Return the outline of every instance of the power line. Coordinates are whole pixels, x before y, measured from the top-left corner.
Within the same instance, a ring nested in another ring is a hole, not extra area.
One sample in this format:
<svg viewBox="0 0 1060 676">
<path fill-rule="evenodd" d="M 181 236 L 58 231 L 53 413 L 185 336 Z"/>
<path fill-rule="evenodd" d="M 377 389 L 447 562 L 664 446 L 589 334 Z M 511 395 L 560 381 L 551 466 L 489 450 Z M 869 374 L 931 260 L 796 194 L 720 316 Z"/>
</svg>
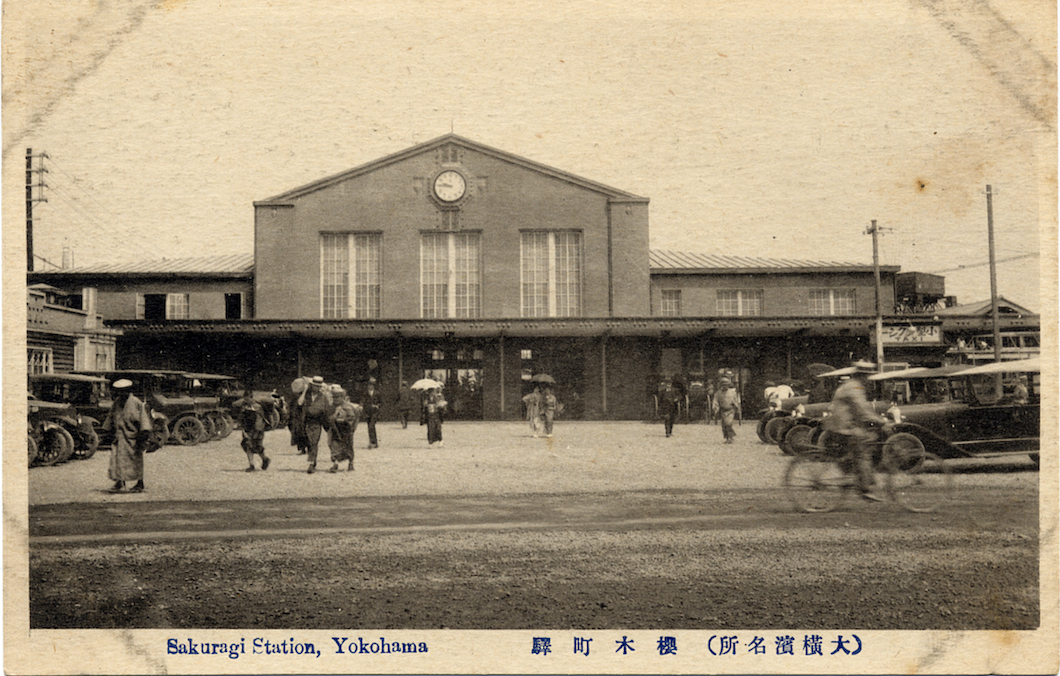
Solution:
<svg viewBox="0 0 1060 676">
<path fill-rule="evenodd" d="M 990 261 L 965 265 L 961 265 L 956 267 L 933 271 L 928 274 L 937 274 L 947 272 L 961 271 L 971 269 L 988 266 Z M 1040 253 L 1026 253 L 1021 255 L 998 259 L 995 261 L 996 263 L 1007 262 L 1029 258 L 1037 257 L 1041 254 Z"/>
<path fill-rule="evenodd" d="M 91 225 L 101 228 L 107 227 L 105 222 L 71 200 L 74 198 L 64 191 L 59 191 L 53 186 L 49 186 L 52 190 L 52 194 L 59 198 Z"/>
<path fill-rule="evenodd" d="M 90 193 L 79 184 L 79 179 L 74 176 L 59 166 L 51 156 L 45 154 L 44 158 L 49 161 L 54 168 L 71 180 L 71 183 L 82 192 L 98 206 L 109 215 L 114 218 L 118 218 L 108 208 L 101 203 Z"/>
</svg>

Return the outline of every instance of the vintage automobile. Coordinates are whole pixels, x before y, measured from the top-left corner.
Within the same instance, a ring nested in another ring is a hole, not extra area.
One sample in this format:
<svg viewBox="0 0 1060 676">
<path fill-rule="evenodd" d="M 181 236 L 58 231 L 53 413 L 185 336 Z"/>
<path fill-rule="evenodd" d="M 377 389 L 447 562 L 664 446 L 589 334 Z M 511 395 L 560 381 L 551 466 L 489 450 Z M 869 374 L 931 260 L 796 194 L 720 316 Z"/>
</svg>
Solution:
<svg viewBox="0 0 1060 676">
<path fill-rule="evenodd" d="M 900 445 L 914 456 L 926 451 L 942 458 L 983 457 L 1028 454 L 1035 463 L 1039 462 L 1040 382 L 1040 360 L 1029 359 L 974 366 L 966 364 L 927 369 L 909 369 L 903 372 L 877 374 L 869 377 L 879 384 L 888 384 L 894 406 L 887 402 L 889 421 L 879 429 L 887 442 Z M 828 443 L 824 426 L 819 424 L 815 435 L 811 428 L 800 437 L 794 427 L 789 433 L 788 443 L 796 453 Z M 1026 397 L 1020 387 L 1020 375 L 1026 378 Z"/>
<path fill-rule="evenodd" d="M 213 436 L 214 425 L 210 419 L 212 414 L 219 410 L 215 402 L 197 402 L 188 392 L 188 379 L 183 371 L 148 369 L 128 369 L 111 371 L 81 371 L 80 374 L 100 376 L 112 382 L 122 378 L 131 380 L 134 384 L 134 392 L 144 401 L 151 413 L 155 426 L 154 444 L 163 445 L 170 441 L 185 445 L 193 445 L 209 439 Z M 104 403 L 109 409 L 110 401 Z"/>
<path fill-rule="evenodd" d="M 936 400 L 920 403 L 914 398 L 910 404 L 899 408 L 900 421 L 885 426 L 888 435 L 908 435 L 909 441 L 943 458 L 974 457 L 989 457 L 1027 453 L 1035 463 L 1039 462 L 1040 436 L 1040 359 L 1034 358 L 972 366 L 950 367 L 954 370 L 945 376 L 946 387 L 937 391 Z M 929 372 L 921 377 L 938 376 Z"/>
<path fill-rule="evenodd" d="M 74 443 L 73 458 L 78 459 L 88 459 L 95 453 L 100 443 L 99 428 L 102 420 L 106 415 L 107 410 L 99 406 L 107 384 L 105 379 L 96 377 L 70 374 L 31 374 L 29 378 L 29 389 L 32 396 L 37 401 L 64 405 L 63 413 L 56 413 L 51 417 L 61 424 L 72 437 Z"/>
<path fill-rule="evenodd" d="M 216 397 L 216 404 L 223 413 L 226 420 L 230 425 L 230 431 L 238 426 L 232 408 L 233 403 L 243 397 L 245 387 L 236 377 L 204 373 L 185 373 L 191 382 L 190 392 L 196 397 Z M 287 424 L 287 409 L 286 400 L 274 391 L 253 390 L 254 400 L 261 405 L 265 414 L 267 429 L 277 429 Z"/>
<path fill-rule="evenodd" d="M 76 412 L 67 404 L 37 400 L 31 394 L 28 398 L 29 465 L 50 466 L 70 459 L 74 454 L 75 442 L 62 419 L 69 418 Z"/>
<path fill-rule="evenodd" d="M 831 398 L 844 376 L 850 376 L 855 370 L 852 366 L 817 374 L 818 395 L 814 403 L 808 403 L 800 406 L 796 405 L 789 416 L 781 420 L 772 421 L 772 427 L 766 427 L 777 440 L 777 445 L 786 455 L 793 455 L 808 447 L 816 446 L 822 429 L 821 424 L 831 405 Z M 870 395 L 873 408 L 878 413 L 883 414 L 889 407 L 890 398 L 884 388 L 876 387 Z M 869 379 L 906 371 L 908 366 L 904 363 L 884 363 L 884 372 Z"/>
</svg>

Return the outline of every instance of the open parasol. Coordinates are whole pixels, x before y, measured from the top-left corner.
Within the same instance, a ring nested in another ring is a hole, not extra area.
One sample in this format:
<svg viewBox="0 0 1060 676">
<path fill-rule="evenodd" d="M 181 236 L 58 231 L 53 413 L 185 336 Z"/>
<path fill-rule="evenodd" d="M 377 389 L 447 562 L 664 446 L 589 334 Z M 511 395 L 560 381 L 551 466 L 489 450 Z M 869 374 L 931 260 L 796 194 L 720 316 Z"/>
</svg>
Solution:
<svg viewBox="0 0 1060 676">
<path fill-rule="evenodd" d="M 547 374 L 539 373 L 531 377 L 530 382 L 551 384 L 555 384 L 555 379 L 551 376 Z"/>
<path fill-rule="evenodd" d="M 418 380 L 410 386 L 410 389 L 415 390 L 429 390 L 443 387 L 443 384 L 435 380 L 428 378 L 425 378 Z"/>
</svg>

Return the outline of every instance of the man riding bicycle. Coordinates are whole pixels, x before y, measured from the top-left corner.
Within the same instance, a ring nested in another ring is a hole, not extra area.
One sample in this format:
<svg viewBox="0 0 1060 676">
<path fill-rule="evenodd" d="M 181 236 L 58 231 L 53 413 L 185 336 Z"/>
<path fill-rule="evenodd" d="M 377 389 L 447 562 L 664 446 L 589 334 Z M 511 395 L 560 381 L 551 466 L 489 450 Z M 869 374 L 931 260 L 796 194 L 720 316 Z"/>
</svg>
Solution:
<svg viewBox="0 0 1060 676">
<path fill-rule="evenodd" d="M 867 399 L 866 388 L 868 375 L 876 372 L 875 366 L 871 362 L 859 361 L 852 365 L 855 371 L 848 380 L 844 381 L 834 393 L 829 415 L 825 422 L 827 430 L 838 435 L 845 448 L 855 459 L 855 470 L 858 487 L 864 499 L 878 502 L 884 500 L 872 491 L 875 480 L 872 455 L 873 448 L 870 442 L 876 438 L 876 434 L 872 427 L 874 423 L 880 423 L 880 418 Z"/>
</svg>

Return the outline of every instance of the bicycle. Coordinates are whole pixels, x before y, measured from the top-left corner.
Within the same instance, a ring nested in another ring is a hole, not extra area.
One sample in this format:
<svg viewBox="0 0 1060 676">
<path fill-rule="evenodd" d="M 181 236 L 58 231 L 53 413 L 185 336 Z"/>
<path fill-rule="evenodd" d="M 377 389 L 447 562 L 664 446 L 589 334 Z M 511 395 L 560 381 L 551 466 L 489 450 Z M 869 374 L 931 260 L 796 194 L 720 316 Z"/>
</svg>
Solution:
<svg viewBox="0 0 1060 676">
<path fill-rule="evenodd" d="M 910 512 L 933 512 L 953 489 L 953 478 L 948 466 L 936 455 L 926 451 L 918 438 L 908 433 L 887 434 L 880 428 L 876 428 L 876 440 L 864 442 L 873 446 L 873 472 L 885 474 L 886 491 L 891 500 Z M 849 494 L 857 491 L 856 458 L 837 435 L 826 431 L 821 434 L 816 446 L 796 454 L 789 463 L 784 475 L 784 487 L 797 508 L 806 512 L 828 512 L 837 508 Z"/>
</svg>

